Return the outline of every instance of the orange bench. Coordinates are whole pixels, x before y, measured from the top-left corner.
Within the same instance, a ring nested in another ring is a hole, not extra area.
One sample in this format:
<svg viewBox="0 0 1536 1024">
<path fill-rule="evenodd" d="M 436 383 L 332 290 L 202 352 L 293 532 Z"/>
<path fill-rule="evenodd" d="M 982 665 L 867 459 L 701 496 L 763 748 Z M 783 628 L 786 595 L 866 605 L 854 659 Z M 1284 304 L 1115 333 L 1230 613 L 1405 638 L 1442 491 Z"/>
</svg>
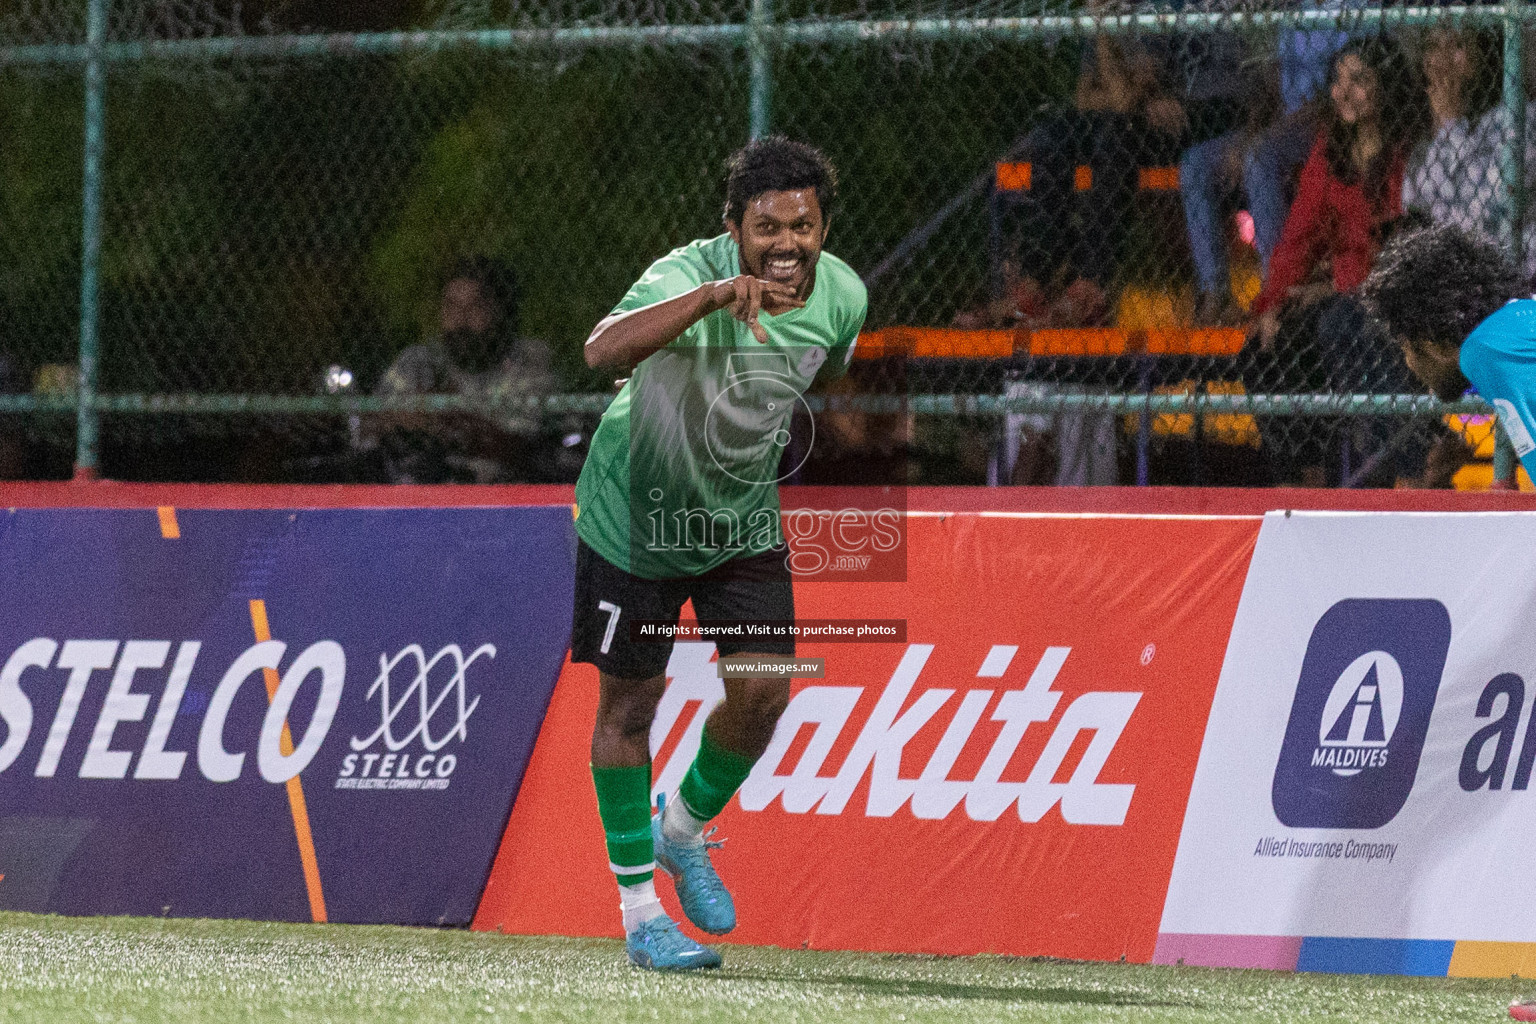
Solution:
<svg viewBox="0 0 1536 1024">
<path fill-rule="evenodd" d="M 994 181 L 997 192 L 1022 192 L 1032 189 L 1033 167 L 1030 162 L 997 162 L 994 169 Z M 1138 168 L 1138 188 L 1144 191 L 1178 191 L 1180 186 L 1178 166 Z M 1087 191 L 1093 188 L 1093 169 L 1085 164 L 1074 167 L 1074 188 L 1078 191 Z"/>
<path fill-rule="evenodd" d="M 864 359 L 892 356 L 927 358 L 996 359 L 1022 355 L 1037 357 L 1111 357 L 1131 355 L 1178 356 L 1234 356 L 1242 349 L 1246 335 L 1240 328 L 1188 328 L 1176 327 L 1135 330 L 1116 328 L 1091 328 L 1022 330 L 892 327 L 860 334 L 854 357 Z"/>
</svg>

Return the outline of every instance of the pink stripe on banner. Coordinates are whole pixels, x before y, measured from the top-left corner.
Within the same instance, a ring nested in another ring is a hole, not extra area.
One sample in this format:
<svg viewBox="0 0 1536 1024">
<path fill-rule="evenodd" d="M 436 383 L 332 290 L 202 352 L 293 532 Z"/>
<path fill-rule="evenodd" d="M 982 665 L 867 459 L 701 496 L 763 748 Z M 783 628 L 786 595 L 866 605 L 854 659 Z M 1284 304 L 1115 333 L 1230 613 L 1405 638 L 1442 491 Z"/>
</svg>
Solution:
<svg viewBox="0 0 1536 1024">
<path fill-rule="evenodd" d="M 1303 941 L 1302 937 L 1288 937 L 1162 933 L 1158 936 L 1152 963 L 1234 968 L 1257 968 L 1290 971 L 1296 970 Z"/>
</svg>

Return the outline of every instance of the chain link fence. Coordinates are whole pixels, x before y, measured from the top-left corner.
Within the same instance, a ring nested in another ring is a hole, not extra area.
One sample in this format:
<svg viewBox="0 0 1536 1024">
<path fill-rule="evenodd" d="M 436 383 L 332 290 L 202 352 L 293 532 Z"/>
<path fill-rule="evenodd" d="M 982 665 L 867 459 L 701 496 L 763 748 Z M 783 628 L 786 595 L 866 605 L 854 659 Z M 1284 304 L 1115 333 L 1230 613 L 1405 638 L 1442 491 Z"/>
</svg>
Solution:
<svg viewBox="0 0 1536 1024">
<path fill-rule="evenodd" d="M 118 479 L 301 481 L 572 479 L 613 379 L 585 368 L 580 343 L 653 258 L 720 229 L 723 160 L 749 137 L 773 129 L 822 146 L 843 180 L 828 243 L 870 286 L 869 323 L 848 383 L 812 402 L 828 422 L 802 480 L 961 483 L 1369 484 L 1495 475 L 1493 425 L 1476 399 L 1448 407 L 1421 396 L 1397 353 L 1350 298 L 1380 242 L 1414 218 L 1457 221 L 1521 250 L 1525 124 L 1520 6 L 1397 8 L 1237 4 L 1165 7 L 878 2 L 436 3 L 398 32 L 335 36 L 285 23 L 280 3 L 254 18 L 231 1 L 19 0 L 0 11 L 0 475 L 67 476 L 75 466 Z M 100 166 L 82 157 L 98 129 Z"/>
</svg>

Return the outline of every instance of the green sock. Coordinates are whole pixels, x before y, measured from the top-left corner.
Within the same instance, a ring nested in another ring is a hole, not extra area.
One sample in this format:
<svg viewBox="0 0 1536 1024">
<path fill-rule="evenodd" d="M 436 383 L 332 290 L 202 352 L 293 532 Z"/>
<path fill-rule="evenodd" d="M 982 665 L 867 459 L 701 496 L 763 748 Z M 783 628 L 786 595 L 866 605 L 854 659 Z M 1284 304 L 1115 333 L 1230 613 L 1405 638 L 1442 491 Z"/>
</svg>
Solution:
<svg viewBox="0 0 1536 1024">
<path fill-rule="evenodd" d="M 620 886 L 634 886 L 652 881 L 654 873 L 654 854 L 651 827 L 651 765 L 608 767 L 591 766 L 611 868 Z"/>
<path fill-rule="evenodd" d="M 748 777 L 756 760 L 720 746 L 713 740 L 707 725 L 702 733 L 699 750 L 679 789 L 679 797 L 694 817 L 702 821 L 707 821 L 717 816 Z"/>
</svg>

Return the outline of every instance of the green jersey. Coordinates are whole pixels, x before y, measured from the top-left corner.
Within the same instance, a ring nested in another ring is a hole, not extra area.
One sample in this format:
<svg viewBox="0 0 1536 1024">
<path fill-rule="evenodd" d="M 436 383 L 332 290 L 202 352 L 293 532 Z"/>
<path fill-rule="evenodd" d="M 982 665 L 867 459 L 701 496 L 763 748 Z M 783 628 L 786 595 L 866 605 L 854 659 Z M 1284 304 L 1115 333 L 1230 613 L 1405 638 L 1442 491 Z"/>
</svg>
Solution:
<svg viewBox="0 0 1536 1024">
<path fill-rule="evenodd" d="M 823 251 L 815 269 L 814 285 L 804 308 L 758 317 L 770 340 L 762 345 L 726 308 L 702 318 L 669 345 L 642 361 L 602 417 L 577 484 L 576 526 L 579 537 L 611 564 L 643 578 L 664 579 L 697 576 L 732 558 L 759 553 L 782 544 L 777 480 L 795 468 L 783 457 L 793 430 L 815 431 L 802 395 L 818 374 L 839 375 L 846 370 L 867 311 L 866 288 L 845 262 Z M 728 234 L 680 247 L 653 264 L 613 310 L 629 312 L 683 294 L 705 283 L 740 275 L 738 246 Z M 808 452 L 811 436 L 792 450 Z"/>
</svg>

